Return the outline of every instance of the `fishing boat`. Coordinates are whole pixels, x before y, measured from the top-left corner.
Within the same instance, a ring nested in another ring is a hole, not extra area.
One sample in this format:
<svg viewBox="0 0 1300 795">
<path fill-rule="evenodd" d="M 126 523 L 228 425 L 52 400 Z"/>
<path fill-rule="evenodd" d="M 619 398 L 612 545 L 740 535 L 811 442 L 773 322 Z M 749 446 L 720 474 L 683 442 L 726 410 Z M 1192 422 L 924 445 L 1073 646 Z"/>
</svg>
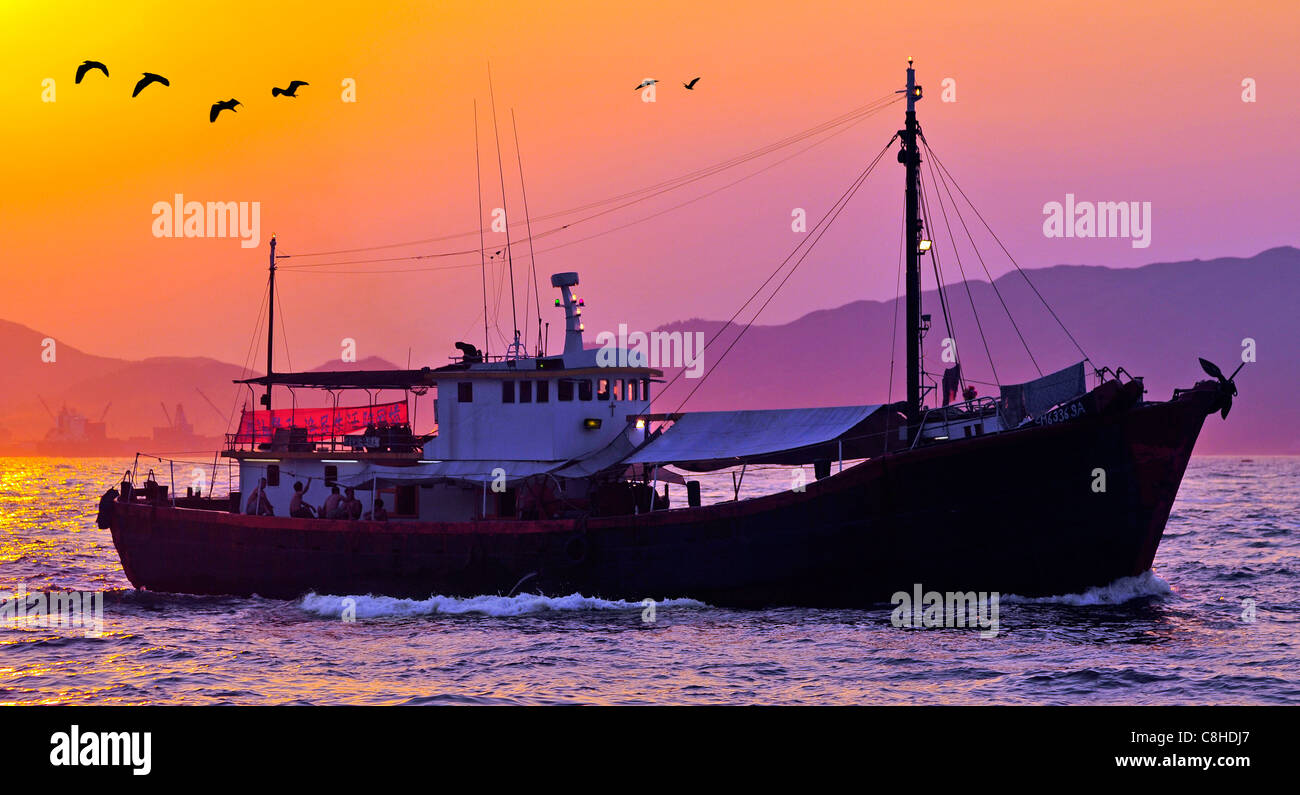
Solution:
<svg viewBox="0 0 1300 795">
<path fill-rule="evenodd" d="M 100 526 L 110 527 L 126 576 L 137 588 L 169 592 L 294 598 L 308 592 L 417 598 L 534 592 L 634 600 L 689 597 L 720 606 L 863 607 L 923 584 L 927 590 L 1042 595 L 1076 592 L 1149 570 L 1204 419 L 1216 410 L 1226 419 L 1237 389 L 1233 379 L 1202 358 L 1209 377 L 1162 400 L 1148 400 L 1141 378 L 1084 360 L 1024 384 L 1002 385 L 997 397 L 960 390 L 960 368 L 945 368 L 941 382 L 923 368 L 922 339 L 931 322 L 921 305 L 921 263 L 935 252 L 921 193 L 921 154 L 926 145 L 915 112 L 923 93 L 908 59 L 905 126 L 892 138 L 905 174 L 906 396 L 903 401 L 835 407 L 720 411 L 656 411 L 655 397 L 666 378 L 637 345 L 608 350 L 586 347 L 577 272 L 555 273 L 550 280 L 565 321 L 562 351 L 549 355 L 541 341 L 530 356 L 518 337 L 500 356 L 461 341 L 450 364 L 416 369 L 273 372 L 272 333 L 267 334 L 267 375 L 238 382 L 262 390 L 262 408 L 246 412 L 223 452 L 238 465 L 240 489 L 221 499 L 172 493 L 152 480 L 140 487 L 130 478 L 100 501 Z M 704 505 L 692 473 L 761 465 L 813 468 L 814 478 L 774 493 Z M 294 511 L 294 483 L 315 482 L 353 494 L 321 517 Z M 335 403 L 325 408 L 272 407 L 273 389 L 327 391 Z M 435 411 L 436 432 L 414 434 L 409 411 L 422 403 Z M 275 238 L 270 241 L 270 323 L 274 325 Z M 403 391 L 403 401 L 375 403 L 383 390 Z M 370 398 L 340 409 L 339 394 Z M 685 485 L 685 501 L 670 493 L 669 483 Z"/>
</svg>

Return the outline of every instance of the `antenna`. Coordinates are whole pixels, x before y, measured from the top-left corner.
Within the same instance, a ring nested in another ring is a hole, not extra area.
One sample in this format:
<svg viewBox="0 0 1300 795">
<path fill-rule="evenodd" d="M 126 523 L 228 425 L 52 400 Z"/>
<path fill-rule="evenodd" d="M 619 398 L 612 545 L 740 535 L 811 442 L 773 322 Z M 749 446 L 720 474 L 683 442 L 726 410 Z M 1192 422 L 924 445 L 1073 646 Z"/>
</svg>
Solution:
<svg viewBox="0 0 1300 795">
<path fill-rule="evenodd" d="M 477 103 L 474 99 L 474 121 L 476 165 L 476 179 L 478 195 L 478 212 L 483 300 L 483 312 L 485 343 L 483 351 L 484 362 L 488 356 L 488 348 L 490 340 L 488 326 L 488 311 L 486 289 L 486 269 L 484 231 L 482 211 L 482 199 L 481 172 L 479 150 L 479 137 L 477 117 Z"/>
<path fill-rule="evenodd" d="M 514 135 L 526 224 L 533 284 L 533 289 L 538 316 L 538 353 L 542 346 L 542 319 L 540 311 L 540 296 L 537 284 L 537 275 L 530 217 L 527 200 L 517 126 L 514 109 L 511 108 L 512 127 Z M 527 325 L 527 314 L 528 310 L 526 305 L 526 318 L 525 325 Z"/>
<path fill-rule="evenodd" d="M 498 167 L 502 194 L 503 210 L 506 214 L 505 220 L 506 250 L 511 287 L 512 325 L 514 334 L 513 341 L 507 349 L 507 357 L 513 356 L 518 357 L 521 347 L 517 316 L 514 276 L 509 225 L 509 216 L 506 206 L 507 201 L 504 180 L 504 173 L 501 152 L 500 141 L 491 71 L 489 61 L 488 66 L 489 87 L 493 114 L 495 139 L 498 158 Z"/>
</svg>

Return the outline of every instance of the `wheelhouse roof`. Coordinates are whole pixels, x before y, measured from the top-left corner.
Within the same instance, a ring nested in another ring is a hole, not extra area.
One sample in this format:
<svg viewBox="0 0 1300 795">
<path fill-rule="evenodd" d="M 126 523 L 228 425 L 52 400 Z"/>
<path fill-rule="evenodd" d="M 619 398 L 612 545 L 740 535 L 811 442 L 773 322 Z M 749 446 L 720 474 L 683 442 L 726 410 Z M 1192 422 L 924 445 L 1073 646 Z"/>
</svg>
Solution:
<svg viewBox="0 0 1300 795">
<path fill-rule="evenodd" d="M 416 370 L 386 370 L 318 371 L 294 373 L 273 373 L 270 377 L 264 376 L 234 381 L 238 384 L 300 388 L 341 389 L 406 389 L 432 386 L 441 381 L 454 381 L 486 379 L 558 378 L 591 376 L 630 375 L 648 378 L 661 378 L 663 374 L 659 369 L 644 367 L 585 367 L 569 369 L 494 368 L 451 370 L 426 368 Z"/>
<path fill-rule="evenodd" d="M 432 369 L 426 367 L 419 370 L 365 370 L 343 371 L 318 371 L 294 373 L 274 373 L 273 375 L 234 381 L 240 384 L 332 389 L 404 389 L 429 386 L 439 380 Z"/>
</svg>

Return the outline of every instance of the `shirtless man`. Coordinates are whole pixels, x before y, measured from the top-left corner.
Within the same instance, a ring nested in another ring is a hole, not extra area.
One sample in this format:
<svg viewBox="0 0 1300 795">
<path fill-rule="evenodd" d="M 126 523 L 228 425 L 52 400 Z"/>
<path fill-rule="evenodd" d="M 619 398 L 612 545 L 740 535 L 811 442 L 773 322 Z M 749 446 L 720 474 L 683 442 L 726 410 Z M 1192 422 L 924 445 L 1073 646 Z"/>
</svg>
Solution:
<svg viewBox="0 0 1300 795">
<path fill-rule="evenodd" d="M 356 497 L 354 488 L 348 487 L 346 490 L 346 497 L 344 503 L 344 507 L 346 511 L 346 518 L 356 520 L 361 518 L 363 505 L 360 500 Z"/>
<path fill-rule="evenodd" d="M 346 517 L 342 511 L 341 506 L 343 499 L 339 487 L 336 485 L 332 487 L 330 496 L 326 500 L 321 509 L 319 515 L 322 518 L 337 519 Z"/>
<path fill-rule="evenodd" d="M 294 493 L 291 499 L 289 509 L 290 516 L 297 518 L 316 518 L 316 513 L 314 507 L 304 501 L 306 490 L 310 485 L 312 478 L 309 477 L 306 486 L 300 481 L 294 483 Z"/>
<path fill-rule="evenodd" d="M 246 505 L 245 512 L 248 515 L 274 516 L 274 512 L 269 499 L 266 493 L 267 483 L 267 478 L 263 477 L 250 495 Z"/>
</svg>

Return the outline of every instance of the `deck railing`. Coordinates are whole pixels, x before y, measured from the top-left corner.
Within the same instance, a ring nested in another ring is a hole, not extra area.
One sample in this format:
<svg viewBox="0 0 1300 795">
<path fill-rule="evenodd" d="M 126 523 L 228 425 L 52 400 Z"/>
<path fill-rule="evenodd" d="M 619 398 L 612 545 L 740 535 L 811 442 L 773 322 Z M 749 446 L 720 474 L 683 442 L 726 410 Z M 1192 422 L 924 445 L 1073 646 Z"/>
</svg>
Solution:
<svg viewBox="0 0 1300 795">
<path fill-rule="evenodd" d="M 225 435 L 226 452 L 419 452 L 432 435 L 414 435 L 408 425 L 380 425 L 368 427 L 361 433 L 345 434 L 322 433 L 305 427 L 275 428 L 270 439 L 264 434 L 233 433 Z"/>
<path fill-rule="evenodd" d="M 996 416 L 1001 420 L 999 401 L 991 396 L 984 396 L 971 400 L 929 409 L 923 414 L 910 448 L 915 448 L 923 439 L 926 426 L 932 415 L 940 415 L 945 437 L 951 438 L 951 426 L 955 423 L 961 423 L 987 416 Z"/>
</svg>

